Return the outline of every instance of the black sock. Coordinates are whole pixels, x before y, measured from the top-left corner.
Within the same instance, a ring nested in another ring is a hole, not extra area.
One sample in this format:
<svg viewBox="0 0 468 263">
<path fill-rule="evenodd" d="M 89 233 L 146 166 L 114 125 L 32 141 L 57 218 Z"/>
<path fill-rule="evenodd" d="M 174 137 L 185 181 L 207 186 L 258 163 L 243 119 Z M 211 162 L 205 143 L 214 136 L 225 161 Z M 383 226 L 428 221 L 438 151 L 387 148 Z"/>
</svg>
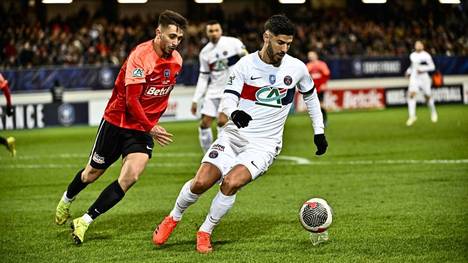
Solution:
<svg viewBox="0 0 468 263">
<path fill-rule="evenodd" d="M 120 201 L 124 197 L 125 193 L 122 189 L 117 180 L 113 182 L 108 186 L 104 189 L 96 201 L 91 206 L 88 210 L 87 214 L 93 219 L 104 213 L 110 209 Z"/>
<path fill-rule="evenodd" d="M 86 187 L 89 183 L 86 183 L 82 182 L 81 177 L 81 175 L 84 170 L 85 169 L 81 169 L 76 175 L 73 180 L 69 185 L 67 189 L 67 195 L 66 193 L 67 198 L 71 199 L 73 198 Z"/>
<path fill-rule="evenodd" d="M 6 138 L 2 137 L 0 137 L 0 144 L 7 146 L 7 142 Z"/>
<path fill-rule="evenodd" d="M 328 123 L 327 122 L 327 114 L 326 110 L 322 107 L 321 106 L 321 111 L 323 116 L 324 124 Z"/>
</svg>

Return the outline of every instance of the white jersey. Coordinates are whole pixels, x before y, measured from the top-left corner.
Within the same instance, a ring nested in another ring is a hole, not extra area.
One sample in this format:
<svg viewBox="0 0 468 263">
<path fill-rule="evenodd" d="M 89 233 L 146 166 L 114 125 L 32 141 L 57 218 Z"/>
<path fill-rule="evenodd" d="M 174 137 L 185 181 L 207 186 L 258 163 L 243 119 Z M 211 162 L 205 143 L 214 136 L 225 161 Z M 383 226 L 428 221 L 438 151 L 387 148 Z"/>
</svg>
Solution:
<svg viewBox="0 0 468 263">
<path fill-rule="evenodd" d="M 283 58 L 279 68 L 261 61 L 258 51 L 242 58 L 231 70 L 231 74 L 227 83 L 222 103 L 223 112 L 230 116 L 233 111 L 238 109 L 247 112 L 252 118 L 247 127 L 238 129 L 232 121 L 228 122 L 224 129 L 224 133 L 230 137 L 245 143 L 262 144 L 266 147 L 276 147 L 277 153 L 281 149 L 284 126 L 294 98 L 296 86 L 302 94 L 312 94 L 308 107 L 313 123 L 315 134 L 324 133 L 324 125 L 319 103 L 313 82 L 304 63 L 297 59 L 286 54 Z"/>
<path fill-rule="evenodd" d="M 435 66 L 431 56 L 428 52 L 424 51 L 416 52 L 417 51 L 410 53 L 410 60 L 411 64 L 406 73 L 410 75 L 410 82 L 425 81 L 430 78 L 428 72 L 435 70 Z"/>
<path fill-rule="evenodd" d="M 202 97 L 211 98 L 221 98 L 223 95 L 224 88 L 229 75 L 229 68 L 236 63 L 245 52 L 245 47 L 239 39 L 233 37 L 221 36 L 219 40 L 216 44 L 209 42 L 201 51 L 199 56 L 200 72 L 195 93 L 193 97 L 193 102 L 198 102 Z"/>
</svg>

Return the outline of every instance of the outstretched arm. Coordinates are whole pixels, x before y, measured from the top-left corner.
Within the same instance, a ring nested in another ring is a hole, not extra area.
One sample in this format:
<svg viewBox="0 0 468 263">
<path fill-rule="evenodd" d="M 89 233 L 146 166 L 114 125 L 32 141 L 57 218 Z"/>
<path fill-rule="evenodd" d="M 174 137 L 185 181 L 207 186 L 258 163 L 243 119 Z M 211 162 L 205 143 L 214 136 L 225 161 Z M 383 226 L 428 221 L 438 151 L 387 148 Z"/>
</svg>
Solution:
<svg viewBox="0 0 468 263">
<path fill-rule="evenodd" d="M 299 90 L 299 92 L 303 94 L 303 98 L 309 113 L 310 118 L 311 118 L 314 131 L 314 142 L 317 147 L 316 155 L 321 155 L 325 153 L 328 146 L 325 136 L 324 131 L 324 127 L 323 116 L 320 109 L 320 104 L 314 84 L 304 64 L 304 73 L 303 78 L 299 82 L 297 86 Z"/>
</svg>

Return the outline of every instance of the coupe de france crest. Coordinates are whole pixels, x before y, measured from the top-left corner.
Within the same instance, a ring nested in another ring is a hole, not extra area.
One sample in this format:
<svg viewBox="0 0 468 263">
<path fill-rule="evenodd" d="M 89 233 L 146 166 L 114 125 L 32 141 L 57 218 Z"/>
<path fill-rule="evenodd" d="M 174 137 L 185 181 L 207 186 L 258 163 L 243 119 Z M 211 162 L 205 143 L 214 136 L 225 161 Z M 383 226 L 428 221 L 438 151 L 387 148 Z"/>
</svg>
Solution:
<svg viewBox="0 0 468 263">
<path fill-rule="evenodd" d="M 274 75 L 269 75 L 269 78 L 270 84 L 274 84 L 276 81 L 276 76 Z"/>
</svg>

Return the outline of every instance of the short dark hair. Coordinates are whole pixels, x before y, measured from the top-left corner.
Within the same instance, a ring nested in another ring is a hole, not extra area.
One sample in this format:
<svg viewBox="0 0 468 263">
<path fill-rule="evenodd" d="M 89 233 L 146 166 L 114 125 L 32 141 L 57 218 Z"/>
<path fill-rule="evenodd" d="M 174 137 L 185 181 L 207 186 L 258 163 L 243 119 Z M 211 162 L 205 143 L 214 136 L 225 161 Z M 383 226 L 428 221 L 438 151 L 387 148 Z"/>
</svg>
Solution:
<svg viewBox="0 0 468 263">
<path fill-rule="evenodd" d="M 265 31 L 269 31 L 275 35 L 294 35 L 295 33 L 295 26 L 285 15 L 279 14 L 278 15 L 274 15 L 269 18 L 266 22 L 264 26 Z"/>
<path fill-rule="evenodd" d="M 211 25 L 220 24 L 221 26 L 221 23 L 217 20 L 208 20 L 210 21 L 206 22 L 206 26 Z"/>
<path fill-rule="evenodd" d="M 174 25 L 184 30 L 186 29 L 188 23 L 185 17 L 178 13 L 170 10 L 165 10 L 159 15 L 158 24 L 159 25 L 165 27 L 169 26 L 170 25 Z"/>
</svg>

